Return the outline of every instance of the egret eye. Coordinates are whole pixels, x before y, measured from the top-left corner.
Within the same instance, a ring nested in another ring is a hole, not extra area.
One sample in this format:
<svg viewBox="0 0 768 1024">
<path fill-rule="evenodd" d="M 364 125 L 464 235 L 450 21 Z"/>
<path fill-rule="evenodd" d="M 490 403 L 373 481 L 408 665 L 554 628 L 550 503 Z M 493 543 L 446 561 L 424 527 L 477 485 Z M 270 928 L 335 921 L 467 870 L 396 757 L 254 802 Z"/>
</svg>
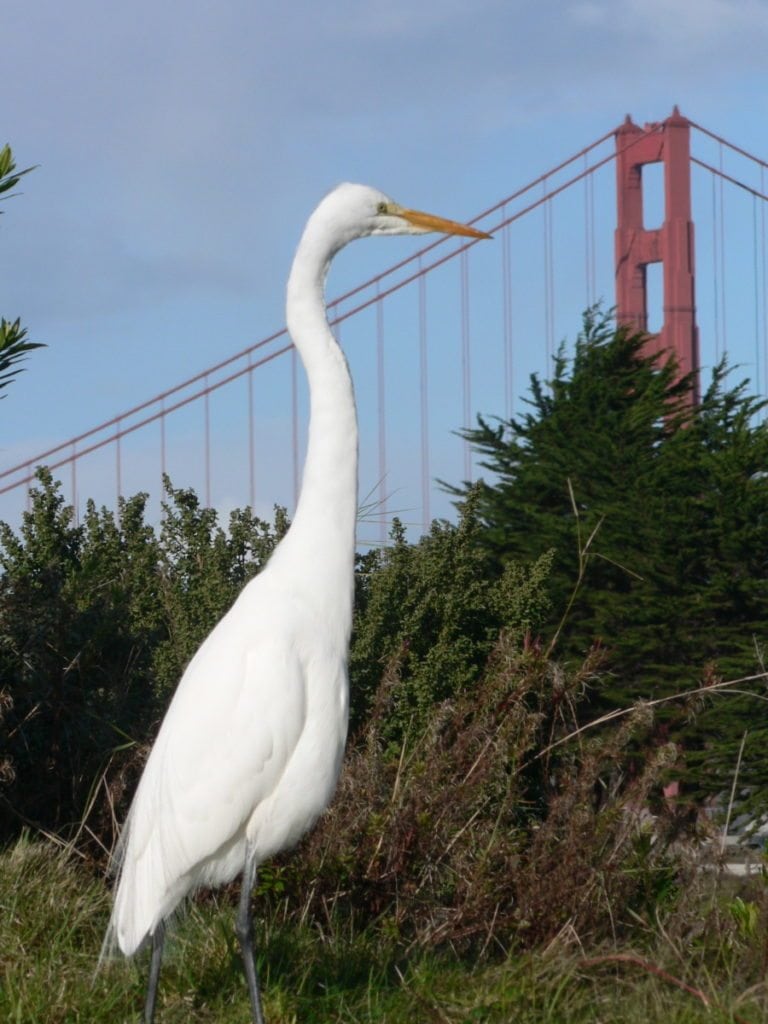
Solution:
<svg viewBox="0 0 768 1024">
<path fill-rule="evenodd" d="M 377 204 L 377 215 L 385 215 L 388 211 L 387 202 L 382 201 Z"/>
</svg>

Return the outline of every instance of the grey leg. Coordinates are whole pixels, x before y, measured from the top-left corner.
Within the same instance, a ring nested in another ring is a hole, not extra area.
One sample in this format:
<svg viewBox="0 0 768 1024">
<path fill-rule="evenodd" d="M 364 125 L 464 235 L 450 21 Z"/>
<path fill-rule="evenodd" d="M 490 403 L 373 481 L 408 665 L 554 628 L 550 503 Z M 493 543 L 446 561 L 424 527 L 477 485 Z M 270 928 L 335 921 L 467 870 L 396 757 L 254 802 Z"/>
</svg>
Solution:
<svg viewBox="0 0 768 1024">
<path fill-rule="evenodd" d="M 152 950 L 150 968 L 144 1012 L 144 1024 L 153 1024 L 162 957 L 165 934 L 164 922 L 160 922 L 155 931 L 152 938 Z"/>
<path fill-rule="evenodd" d="M 262 1008 L 260 992 L 255 963 L 253 936 L 253 918 L 251 896 L 256 879 L 257 863 L 250 850 L 247 850 L 238 910 L 235 926 L 235 931 L 240 944 L 247 983 L 249 991 L 253 1016 L 253 1024 L 265 1024 Z"/>
</svg>

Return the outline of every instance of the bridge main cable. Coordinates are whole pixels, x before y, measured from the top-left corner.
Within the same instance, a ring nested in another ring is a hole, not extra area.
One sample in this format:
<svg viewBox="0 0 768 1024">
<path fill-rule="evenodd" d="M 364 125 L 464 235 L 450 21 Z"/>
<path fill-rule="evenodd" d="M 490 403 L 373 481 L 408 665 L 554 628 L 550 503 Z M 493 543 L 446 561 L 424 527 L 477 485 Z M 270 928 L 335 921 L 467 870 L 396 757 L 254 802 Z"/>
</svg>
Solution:
<svg viewBox="0 0 768 1024">
<path fill-rule="evenodd" d="M 0 496 L 35 479 L 31 467 L 66 449 L 115 426 L 120 428 L 108 436 L 48 465 L 52 469 L 71 463 L 136 431 L 203 397 L 293 348 L 290 343 L 268 355 L 168 406 L 164 405 L 159 411 L 127 426 L 119 426 L 124 421 L 201 381 L 287 335 L 287 328 L 282 328 L 253 344 L 176 385 L 90 429 L 0 472 L 0 480 L 26 470 L 26 475 L 0 488 Z M 364 301 L 330 319 L 332 324 L 339 324 L 361 311 L 380 301 L 464 252 L 476 243 L 472 240 L 454 249 Z M 468 222 L 472 224 L 498 211 L 614 136 L 612 129 L 548 171 L 475 216 Z M 519 210 L 491 227 L 491 231 L 498 231 L 524 216 L 615 159 L 620 150 L 611 153 Z M 379 283 L 388 276 L 417 260 L 449 240 L 443 236 L 329 302 L 329 309 Z M 633 140 L 624 149 L 635 145 Z"/>
</svg>

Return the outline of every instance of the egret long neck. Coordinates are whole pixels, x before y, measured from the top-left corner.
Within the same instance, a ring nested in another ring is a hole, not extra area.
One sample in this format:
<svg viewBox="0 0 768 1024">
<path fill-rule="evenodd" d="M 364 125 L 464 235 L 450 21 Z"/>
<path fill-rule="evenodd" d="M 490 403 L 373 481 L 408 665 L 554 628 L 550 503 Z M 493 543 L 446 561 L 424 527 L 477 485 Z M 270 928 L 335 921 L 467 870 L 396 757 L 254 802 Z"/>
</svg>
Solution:
<svg viewBox="0 0 768 1024">
<path fill-rule="evenodd" d="M 301 491 L 292 526 L 284 542 L 303 559 L 305 584 L 311 597 L 318 599 L 332 616 L 341 617 L 339 624 L 348 632 L 352 611 L 357 491 L 358 429 L 352 382 L 346 360 L 328 325 L 324 299 L 324 284 L 332 253 L 308 229 L 298 249 L 289 280 L 287 294 L 287 325 L 308 376 L 310 403 L 309 437 Z"/>
</svg>

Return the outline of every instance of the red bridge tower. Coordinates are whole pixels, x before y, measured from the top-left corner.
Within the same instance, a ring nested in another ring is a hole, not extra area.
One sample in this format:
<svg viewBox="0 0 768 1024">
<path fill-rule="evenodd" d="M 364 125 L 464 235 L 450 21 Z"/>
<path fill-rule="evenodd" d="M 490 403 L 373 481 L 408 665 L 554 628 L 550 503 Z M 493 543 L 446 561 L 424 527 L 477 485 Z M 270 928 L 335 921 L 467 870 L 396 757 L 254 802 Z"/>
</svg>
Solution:
<svg viewBox="0 0 768 1024">
<path fill-rule="evenodd" d="M 675 106 L 671 116 L 659 124 L 648 124 L 642 128 L 634 124 L 629 115 L 616 133 L 617 200 L 618 212 L 615 238 L 617 323 L 629 323 L 643 331 L 648 327 L 646 268 L 649 263 L 663 262 L 663 324 L 660 334 L 649 336 L 650 351 L 667 351 L 675 355 L 681 374 L 694 373 L 693 402 L 698 401 L 699 391 L 698 377 L 699 363 L 698 334 L 695 318 L 694 278 L 694 227 L 691 217 L 690 158 L 690 125 Z M 642 166 L 663 161 L 665 208 L 664 222 L 658 229 L 645 229 L 643 222 Z"/>
</svg>

